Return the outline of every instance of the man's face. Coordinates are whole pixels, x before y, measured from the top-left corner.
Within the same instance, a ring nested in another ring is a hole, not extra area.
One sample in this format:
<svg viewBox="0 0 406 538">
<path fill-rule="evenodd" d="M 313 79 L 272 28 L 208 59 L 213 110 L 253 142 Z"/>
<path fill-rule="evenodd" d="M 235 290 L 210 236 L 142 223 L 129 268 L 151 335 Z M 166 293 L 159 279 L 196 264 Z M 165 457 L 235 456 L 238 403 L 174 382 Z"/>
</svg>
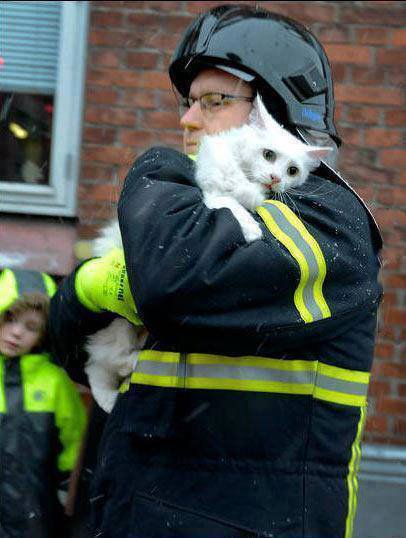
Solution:
<svg viewBox="0 0 406 538">
<path fill-rule="evenodd" d="M 42 336 L 44 323 L 43 314 L 33 309 L 15 315 L 10 312 L 6 312 L 4 321 L 0 327 L 0 353 L 9 358 L 20 356 L 28 353 L 39 343 Z"/>
<path fill-rule="evenodd" d="M 231 128 L 240 126 L 247 122 L 252 106 L 252 102 L 241 100 L 235 100 L 226 106 L 214 112 L 209 112 L 202 110 L 198 100 L 184 113 L 180 120 L 180 124 L 184 131 L 184 152 L 187 154 L 196 154 L 198 149 L 198 143 L 202 136 L 209 134 L 214 134 Z M 217 69 L 207 69 L 200 72 L 193 81 L 191 85 L 189 96 L 194 99 L 198 99 L 204 95 L 214 93 L 252 97 L 252 90 L 249 84 L 230 74 Z"/>
</svg>

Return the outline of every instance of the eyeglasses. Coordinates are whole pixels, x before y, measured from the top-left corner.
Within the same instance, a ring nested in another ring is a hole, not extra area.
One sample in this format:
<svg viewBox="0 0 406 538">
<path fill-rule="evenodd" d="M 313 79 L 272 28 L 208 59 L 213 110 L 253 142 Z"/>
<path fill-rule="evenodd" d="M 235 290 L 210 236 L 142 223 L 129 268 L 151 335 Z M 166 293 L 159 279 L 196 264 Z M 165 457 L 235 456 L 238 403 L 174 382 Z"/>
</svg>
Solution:
<svg viewBox="0 0 406 538">
<path fill-rule="evenodd" d="M 190 97 L 182 98 L 179 103 L 179 110 L 181 117 L 197 102 L 198 102 L 203 113 L 207 113 L 211 114 L 219 111 L 233 103 L 233 102 L 238 100 L 250 102 L 254 102 L 254 97 L 216 93 L 207 93 L 198 98 Z"/>
</svg>

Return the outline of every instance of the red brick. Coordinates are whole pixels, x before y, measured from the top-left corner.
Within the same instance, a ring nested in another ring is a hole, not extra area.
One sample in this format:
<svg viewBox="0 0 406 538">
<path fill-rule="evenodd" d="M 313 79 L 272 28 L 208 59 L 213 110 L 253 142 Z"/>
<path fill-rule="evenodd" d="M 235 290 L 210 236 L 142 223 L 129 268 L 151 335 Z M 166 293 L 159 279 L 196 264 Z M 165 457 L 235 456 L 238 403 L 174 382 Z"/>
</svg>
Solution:
<svg viewBox="0 0 406 538">
<path fill-rule="evenodd" d="M 377 28 L 370 27 L 368 28 L 355 28 L 355 37 L 357 42 L 364 45 L 384 45 L 389 43 L 389 32 L 382 28 L 383 27 Z"/>
<path fill-rule="evenodd" d="M 406 205 L 406 189 L 399 189 L 391 188 L 389 189 L 384 189 L 380 190 L 378 194 L 377 201 L 383 204 L 397 206 Z"/>
<path fill-rule="evenodd" d="M 406 400 L 403 401 L 392 398 L 381 398 L 377 403 L 377 409 L 379 412 L 388 413 L 396 415 L 398 414 L 402 415 L 406 415 Z"/>
<path fill-rule="evenodd" d="M 388 429 L 388 422 L 387 417 L 381 416 L 371 416 L 366 418 L 366 424 L 365 428 L 367 432 L 387 433 Z"/>
<path fill-rule="evenodd" d="M 87 103 L 94 104 L 114 104 L 118 101 L 119 93 L 115 90 L 111 90 L 103 88 L 97 87 L 88 87 L 86 95 L 86 99 Z"/>
<path fill-rule="evenodd" d="M 390 385 L 388 382 L 372 380 L 369 386 L 368 395 L 374 397 L 379 397 L 382 395 L 387 395 L 390 391 Z"/>
<path fill-rule="evenodd" d="M 118 197 L 114 196 L 114 200 L 103 201 L 99 201 L 95 202 L 93 198 L 89 201 L 82 197 L 79 207 L 79 219 L 83 221 L 84 219 L 107 220 L 111 219 L 116 213 L 116 202 Z"/>
<path fill-rule="evenodd" d="M 136 46 L 139 42 L 139 38 L 135 37 L 134 32 L 127 31 L 105 30 L 97 30 L 92 28 L 89 33 L 89 44 L 99 46 L 110 46 L 114 48 L 128 48 Z"/>
<path fill-rule="evenodd" d="M 121 126 L 131 126 L 135 127 L 136 121 L 136 113 L 126 109 L 98 107 L 94 106 L 88 106 L 85 115 L 85 121 L 97 124 L 107 124 Z"/>
<path fill-rule="evenodd" d="M 158 101 L 161 109 L 168 109 L 173 111 L 177 111 L 178 109 L 178 102 L 173 91 L 171 90 L 169 91 L 159 91 L 158 94 Z"/>
<path fill-rule="evenodd" d="M 80 200 L 90 200 L 93 202 L 101 202 L 106 201 L 110 202 L 117 201 L 117 193 L 115 192 L 114 185 L 110 183 L 106 184 L 81 184 L 79 187 Z"/>
<path fill-rule="evenodd" d="M 154 111 L 152 112 L 144 112 L 142 122 L 141 120 L 141 125 L 148 128 L 176 129 L 179 125 L 179 116 L 177 112 L 163 111 Z"/>
<path fill-rule="evenodd" d="M 317 32 L 317 36 L 322 43 L 347 43 L 350 41 L 349 36 L 349 28 L 341 25 L 324 25 L 319 28 Z"/>
<path fill-rule="evenodd" d="M 161 143 L 165 144 L 173 148 L 180 150 L 183 146 L 183 135 L 180 131 L 178 132 L 174 131 L 168 132 L 170 131 L 164 132 L 164 131 L 160 133 L 160 139 Z"/>
<path fill-rule="evenodd" d="M 349 77 L 349 67 L 348 65 L 343 63 L 343 64 L 334 63 L 333 65 L 332 63 L 332 69 L 333 79 L 335 83 L 342 82 L 346 82 Z"/>
<path fill-rule="evenodd" d="M 77 227 L 77 232 L 79 237 L 84 240 L 87 239 L 94 239 L 98 234 L 100 230 L 100 225 L 96 224 L 92 224 L 80 222 L 79 223 Z"/>
<path fill-rule="evenodd" d="M 116 133 L 115 129 L 102 128 L 94 127 L 84 127 L 84 136 L 83 138 L 84 142 L 100 144 L 110 144 L 115 141 Z"/>
<path fill-rule="evenodd" d="M 385 71 L 381 69 L 369 67 L 358 66 L 354 66 L 352 70 L 352 81 L 357 84 L 364 85 L 377 85 L 384 84 L 385 80 Z"/>
<path fill-rule="evenodd" d="M 116 28 L 122 26 L 124 21 L 124 14 L 117 10 L 111 11 L 98 11 L 92 10 L 90 20 L 90 24 L 93 29 L 96 26 L 105 26 L 109 28 L 114 27 Z"/>
<path fill-rule="evenodd" d="M 352 45 L 332 44 L 327 43 L 324 48 L 331 63 L 344 63 L 366 65 L 370 65 L 372 61 L 372 53 L 370 47 L 360 46 L 361 45 L 356 46 Z"/>
<path fill-rule="evenodd" d="M 406 167 L 406 150 L 396 149 L 392 149 L 390 150 L 385 150 L 381 151 L 380 160 L 383 166 L 397 167 Z"/>
<path fill-rule="evenodd" d="M 406 419 L 398 418 L 397 417 L 394 421 L 393 430 L 395 434 L 398 434 L 406 437 Z"/>
<path fill-rule="evenodd" d="M 297 2 L 289 1 L 273 2 L 260 2 L 259 4 L 271 11 L 283 14 L 302 22 L 313 24 L 316 22 L 321 22 L 334 23 L 336 16 L 336 7 L 334 2 L 321 3 L 317 5 L 317 9 L 315 9 L 311 2 Z M 188 5 L 193 4 L 206 4 L 206 2 L 188 2 Z"/>
<path fill-rule="evenodd" d="M 130 146 L 151 146 L 157 138 L 157 133 L 145 131 L 122 130 L 120 136 L 120 142 L 125 145 Z"/>
<path fill-rule="evenodd" d="M 123 70 L 109 69 L 92 69 L 88 71 L 88 82 L 91 84 L 98 84 L 102 86 L 109 86 L 156 89 L 156 88 L 165 89 L 170 89 L 170 82 L 167 74 L 159 71 L 135 72 Z"/>
<path fill-rule="evenodd" d="M 406 46 L 406 28 L 401 28 L 403 29 L 399 29 L 393 30 L 392 35 L 392 42 L 393 46 L 397 46 L 401 47 L 402 46 Z"/>
<path fill-rule="evenodd" d="M 406 123 L 406 110 L 402 109 L 393 109 L 385 111 L 385 124 L 389 126 L 404 126 Z"/>
<path fill-rule="evenodd" d="M 381 113 L 381 109 L 364 106 L 363 107 L 355 106 L 347 105 L 346 119 L 350 122 L 364 124 L 377 124 L 379 121 Z"/>
<path fill-rule="evenodd" d="M 405 86 L 406 78 L 406 68 L 403 64 L 402 66 L 396 65 L 386 66 L 383 68 L 386 72 L 386 81 L 388 86 L 398 87 L 402 88 Z"/>
<path fill-rule="evenodd" d="M 173 16 L 166 13 L 163 15 L 148 13 L 136 13 L 128 15 L 128 24 L 135 27 L 137 29 L 147 29 L 150 31 L 164 33 L 183 32 L 194 19 L 194 18 L 189 15 L 179 15 Z"/>
<path fill-rule="evenodd" d="M 391 288 L 402 288 L 402 289 L 406 288 L 406 275 L 402 274 L 389 274 L 385 275 L 385 283 L 386 287 Z"/>
<path fill-rule="evenodd" d="M 120 100 L 120 104 L 130 108 L 139 109 L 155 109 L 157 106 L 156 101 L 156 91 L 148 91 L 126 89 L 122 94 L 122 96 Z"/>
<path fill-rule="evenodd" d="M 403 2 L 398 2 L 395 4 L 400 4 L 401 9 L 388 9 L 383 2 L 376 1 L 373 8 L 367 8 L 363 5 L 351 5 L 351 7 L 343 7 L 340 14 L 340 22 L 345 23 L 359 23 L 363 25 L 367 24 L 391 26 L 403 26 L 406 15 L 406 10 L 402 8 Z"/>
<path fill-rule="evenodd" d="M 132 148 L 121 147 L 103 146 L 98 146 L 96 147 L 84 147 L 82 154 L 83 158 L 88 161 L 92 161 L 100 163 L 125 165 L 132 162 L 134 153 Z"/>
<path fill-rule="evenodd" d="M 400 132 L 395 130 L 391 130 L 380 128 L 369 128 L 365 134 L 365 143 L 369 146 L 384 147 L 388 147 L 397 146 L 401 144 Z"/>
<path fill-rule="evenodd" d="M 398 393 L 400 397 L 406 397 L 406 383 L 402 383 L 398 385 Z"/>
<path fill-rule="evenodd" d="M 335 84 L 335 94 L 338 101 L 353 103 L 377 104 L 381 105 L 385 104 L 392 105 L 401 105 L 403 96 L 401 89 L 390 89 L 383 87 L 360 87 L 352 85 L 340 84 Z"/>
<path fill-rule="evenodd" d="M 406 50 L 399 48 L 395 49 L 385 50 L 377 50 L 377 58 L 376 60 L 378 65 L 385 65 L 404 66 L 406 63 Z"/>
<path fill-rule="evenodd" d="M 390 326 L 384 325 L 380 322 L 378 329 L 378 334 L 380 338 L 390 340 L 395 340 L 396 337 L 395 332 L 395 328 Z"/>
<path fill-rule="evenodd" d="M 341 127 L 340 130 L 340 136 L 342 136 L 343 142 L 345 144 L 354 145 L 358 146 L 361 145 L 361 130 L 358 128 Z"/>
<path fill-rule="evenodd" d="M 125 62 L 126 66 L 130 68 L 141 69 L 153 69 L 157 68 L 160 60 L 160 55 L 156 53 L 140 52 L 127 52 L 125 58 Z"/>
<path fill-rule="evenodd" d="M 383 251 L 382 255 L 384 262 L 384 266 L 386 271 L 391 270 L 395 270 L 400 269 L 402 262 L 405 257 L 405 253 L 403 248 L 399 247 L 397 248 L 393 247 L 391 248 L 385 247 Z M 393 191 L 388 189 L 388 192 L 393 192 Z"/>
<path fill-rule="evenodd" d="M 386 321 L 390 324 L 394 324 L 402 326 L 406 325 L 406 310 L 403 310 L 392 308 L 389 313 Z"/>
<path fill-rule="evenodd" d="M 390 343 L 377 343 L 375 347 L 375 357 L 381 359 L 389 359 L 393 357 L 395 351 L 394 344 Z"/>
<path fill-rule="evenodd" d="M 112 177 L 112 172 L 111 167 L 102 166 L 98 165 L 90 164 L 82 164 L 81 171 L 81 176 L 82 180 L 85 179 L 91 180 L 106 181 L 110 181 Z"/>
<path fill-rule="evenodd" d="M 389 208 L 376 208 L 374 211 L 374 215 L 378 222 L 382 225 L 387 225 L 391 227 L 397 227 L 406 225 L 406 213 L 399 209 Z"/>
<path fill-rule="evenodd" d="M 116 52 L 109 50 L 92 50 L 89 59 L 89 64 L 96 67 L 119 67 L 121 60 L 121 56 L 122 56 L 121 52 Z"/>
</svg>

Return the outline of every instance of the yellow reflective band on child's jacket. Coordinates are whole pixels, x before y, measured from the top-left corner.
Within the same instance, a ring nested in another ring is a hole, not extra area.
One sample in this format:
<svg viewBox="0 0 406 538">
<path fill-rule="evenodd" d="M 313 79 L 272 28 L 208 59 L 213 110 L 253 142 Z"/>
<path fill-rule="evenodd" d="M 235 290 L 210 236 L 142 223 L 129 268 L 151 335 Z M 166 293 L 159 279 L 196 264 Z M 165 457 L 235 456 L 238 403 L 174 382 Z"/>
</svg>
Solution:
<svg viewBox="0 0 406 538">
<path fill-rule="evenodd" d="M 110 311 L 119 314 L 127 319 L 132 323 L 136 325 L 143 325 L 137 313 L 134 301 L 129 286 L 125 263 L 124 254 L 122 249 L 114 248 L 110 253 L 103 257 L 91 259 L 83 264 L 77 271 L 75 281 L 75 288 L 79 301 L 88 309 L 94 312 Z"/>
</svg>

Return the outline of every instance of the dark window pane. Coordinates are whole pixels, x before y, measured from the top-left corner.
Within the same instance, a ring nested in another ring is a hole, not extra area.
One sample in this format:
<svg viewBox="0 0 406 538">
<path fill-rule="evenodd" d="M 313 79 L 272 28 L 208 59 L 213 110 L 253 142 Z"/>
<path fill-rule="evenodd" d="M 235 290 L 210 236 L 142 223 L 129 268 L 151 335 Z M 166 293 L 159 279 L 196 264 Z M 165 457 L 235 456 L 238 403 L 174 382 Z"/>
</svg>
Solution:
<svg viewBox="0 0 406 538">
<path fill-rule="evenodd" d="M 34 95 L 0 92 L 0 181 L 36 184 L 49 184 L 50 153 L 53 107 L 53 97 L 48 95 Z"/>
</svg>

